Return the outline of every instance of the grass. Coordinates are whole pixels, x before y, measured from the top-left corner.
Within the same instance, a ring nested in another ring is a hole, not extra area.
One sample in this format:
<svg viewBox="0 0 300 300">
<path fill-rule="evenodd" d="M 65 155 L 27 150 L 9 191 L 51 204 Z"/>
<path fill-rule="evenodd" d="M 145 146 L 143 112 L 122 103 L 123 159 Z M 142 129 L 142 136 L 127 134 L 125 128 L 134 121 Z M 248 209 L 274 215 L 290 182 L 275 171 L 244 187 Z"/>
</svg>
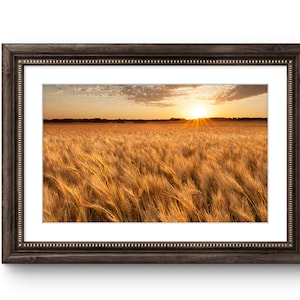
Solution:
<svg viewBox="0 0 300 300">
<path fill-rule="evenodd" d="M 90 124 L 44 124 L 44 187 L 43 218 L 44 222 L 87 222 L 92 221 L 117 222 L 267 222 L 267 126 L 265 121 L 209 121 L 206 125 L 193 122 L 156 123 Z"/>
</svg>

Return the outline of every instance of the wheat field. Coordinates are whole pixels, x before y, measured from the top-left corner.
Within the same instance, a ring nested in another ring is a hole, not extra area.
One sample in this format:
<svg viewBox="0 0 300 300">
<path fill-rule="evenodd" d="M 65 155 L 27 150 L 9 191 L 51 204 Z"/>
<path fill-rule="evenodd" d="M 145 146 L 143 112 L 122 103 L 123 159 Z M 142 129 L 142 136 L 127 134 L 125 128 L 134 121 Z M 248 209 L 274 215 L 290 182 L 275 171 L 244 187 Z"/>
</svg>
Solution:
<svg viewBox="0 0 300 300">
<path fill-rule="evenodd" d="M 267 121 L 226 121 L 189 122 L 147 123 L 73 123 L 69 124 L 59 123 L 44 124 L 43 166 L 44 170 L 43 197 L 43 222 L 228 222 L 267 222 Z"/>
</svg>

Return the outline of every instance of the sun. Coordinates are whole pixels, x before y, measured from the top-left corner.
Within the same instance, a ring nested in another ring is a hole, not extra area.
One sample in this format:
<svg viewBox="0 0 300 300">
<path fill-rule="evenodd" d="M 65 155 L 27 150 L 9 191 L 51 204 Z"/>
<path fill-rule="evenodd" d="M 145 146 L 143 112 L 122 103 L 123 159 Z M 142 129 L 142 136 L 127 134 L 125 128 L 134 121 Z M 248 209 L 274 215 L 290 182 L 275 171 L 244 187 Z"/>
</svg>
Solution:
<svg viewBox="0 0 300 300">
<path fill-rule="evenodd" d="M 191 108 L 190 114 L 193 119 L 204 118 L 207 116 L 205 108 L 198 106 Z"/>
</svg>

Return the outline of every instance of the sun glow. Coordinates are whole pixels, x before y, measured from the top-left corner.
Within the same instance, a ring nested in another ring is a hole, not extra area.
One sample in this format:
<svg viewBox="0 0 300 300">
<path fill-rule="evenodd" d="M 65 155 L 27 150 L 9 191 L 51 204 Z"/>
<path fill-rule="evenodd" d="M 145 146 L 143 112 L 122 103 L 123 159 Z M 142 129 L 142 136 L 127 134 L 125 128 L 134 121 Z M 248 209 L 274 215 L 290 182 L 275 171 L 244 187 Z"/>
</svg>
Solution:
<svg viewBox="0 0 300 300">
<path fill-rule="evenodd" d="M 196 119 L 201 118 L 205 118 L 207 115 L 205 108 L 198 106 L 191 108 L 190 114 L 191 118 Z"/>
</svg>

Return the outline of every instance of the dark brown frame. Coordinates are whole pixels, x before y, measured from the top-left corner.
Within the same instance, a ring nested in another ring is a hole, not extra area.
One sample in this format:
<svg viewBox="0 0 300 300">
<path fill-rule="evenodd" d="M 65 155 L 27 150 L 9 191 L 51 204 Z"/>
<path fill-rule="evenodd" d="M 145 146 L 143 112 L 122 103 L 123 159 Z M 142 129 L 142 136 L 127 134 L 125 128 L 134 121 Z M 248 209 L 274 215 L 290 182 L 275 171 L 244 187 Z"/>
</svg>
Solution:
<svg viewBox="0 0 300 300">
<path fill-rule="evenodd" d="M 2 263 L 9 263 L 300 263 L 299 183 L 299 156 L 300 94 L 299 90 L 300 76 L 300 44 L 265 45 L 261 44 L 220 45 L 164 44 L 166 45 L 134 44 L 3 44 L 2 49 L 2 109 L 2 122 L 3 145 L 2 154 L 3 172 L 2 207 L 2 232 L 3 242 Z M 52 243 L 24 242 L 22 230 L 23 226 L 23 175 L 22 153 L 23 149 L 22 110 L 23 71 L 26 64 L 48 65 L 73 64 L 103 64 L 144 65 L 151 64 L 162 65 L 169 64 L 178 65 L 183 64 L 254 65 L 261 64 L 270 65 L 275 64 L 286 65 L 288 70 L 288 128 L 288 196 L 288 239 L 286 243 L 250 243 L 240 242 L 230 243 L 216 242 L 210 243 L 196 242 L 149 242 L 137 243 L 133 241 L 117 243 L 100 242 L 96 243 Z"/>
</svg>

